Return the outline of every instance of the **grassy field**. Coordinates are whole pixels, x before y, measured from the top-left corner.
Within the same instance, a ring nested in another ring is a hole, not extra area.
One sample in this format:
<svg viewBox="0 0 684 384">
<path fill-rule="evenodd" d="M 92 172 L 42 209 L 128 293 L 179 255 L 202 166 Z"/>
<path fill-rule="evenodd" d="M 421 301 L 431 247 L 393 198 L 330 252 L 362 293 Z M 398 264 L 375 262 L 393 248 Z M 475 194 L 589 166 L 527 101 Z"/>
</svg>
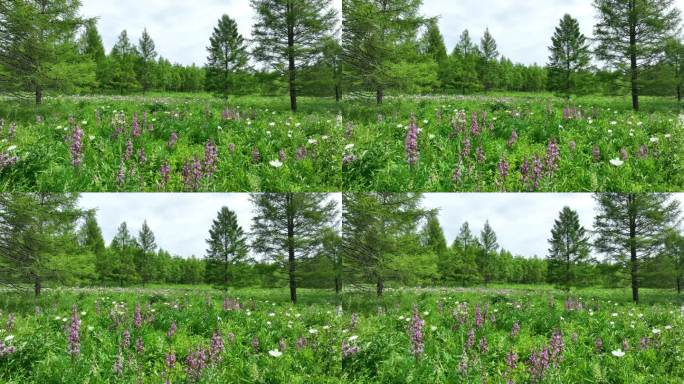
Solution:
<svg viewBox="0 0 684 384">
<path fill-rule="evenodd" d="M 643 304 L 637 307 L 629 303 L 629 293 L 622 289 L 583 289 L 566 294 L 551 288 L 503 287 L 450 289 L 389 289 L 382 300 L 363 292 L 347 292 L 337 299 L 329 290 L 300 290 L 300 304 L 291 306 L 285 289 L 242 289 L 224 293 L 207 288 L 87 289 L 48 289 L 40 299 L 4 292 L 0 301 L 0 341 L 0 381 L 10 383 L 134 383 L 185 382 L 334 383 L 388 383 L 529 382 L 552 383 L 586 382 L 603 383 L 680 383 L 684 378 L 684 299 L 670 291 L 642 290 Z"/>
<path fill-rule="evenodd" d="M 206 95 L 160 95 L 120 97 L 110 96 L 48 98 L 40 108 L 9 102 L 0 106 L 0 118 L 4 119 L 4 127 L 0 131 L 0 189 L 18 191 L 324 191 L 338 191 L 341 187 L 342 128 L 334 101 L 301 98 L 301 113 L 291 116 L 286 98 L 239 97 L 226 102 Z"/>
<path fill-rule="evenodd" d="M 347 136 L 349 145 L 345 148 L 344 185 L 346 190 L 361 191 L 375 190 L 390 191 L 541 191 L 559 192 L 574 191 L 678 191 L 684 187 L 684 132 L 677 102 L 662 98 L 645 98 L 641 113 L 632 113 L 628 99 L 621 97 L 586 97 L 568 101 L 548 95 L 504 95 L 456 97 L 401 97 L 388 99 L 380 112 L 372 108 L 355 108 L 349 117 L 357 123 Z M 411 125 L 412 115 L 416 124 Z"/>
</svg>

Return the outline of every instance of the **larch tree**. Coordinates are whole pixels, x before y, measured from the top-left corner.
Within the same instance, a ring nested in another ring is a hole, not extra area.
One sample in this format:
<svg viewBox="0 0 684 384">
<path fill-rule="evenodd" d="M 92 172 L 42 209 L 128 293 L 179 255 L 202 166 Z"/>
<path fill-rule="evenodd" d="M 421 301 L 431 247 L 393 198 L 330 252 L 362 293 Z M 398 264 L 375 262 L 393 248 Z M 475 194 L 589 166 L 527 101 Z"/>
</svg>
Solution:
<svg viewBox="0 0 684 384">
<path fill-rule="evenodd" d="M 302 67 L 306 67 L 316 59 L 322 52 L 324 39 L 332 34 L 338 20 L 337 12 L 332 6 L 332 0 L 250 0 L 252 7 L 256 12 L 256 20 L 252 30 L 253 39 L 256 45 L 253 51 L 253 55 L 257 60 L 267 64 L 277 71 L 287 76 L 289 86 L 290 104 L 292 113 L 297 111 L 298 73 Z"/>
<path fill-rule="evenodd" d="M 154 68 L 158 54 L 157 55 L 155 44 L 145 28 L 139 41 L 139 57 L 138 74 L 139 82 L 142 88 L 144 94 L 151 88 L 154 77 Z"/>
<path fill-rule="evenodd" d="M 680 219 L 680 203 L 669 194 L 659 193 L 599 193 L 594 196 L 598 206 L 594 222 L 594 231 L 596 235 L 594 246 L 597 251 L 610 257 L 622 267 L 630 276 L 633 302 L 639 304 L 639 289 L 642 278 L 640 266 L 645 262 L 655 256 L 664 248 L 664 236 L 670 228 L 675 227 Z"/>
<path fill-rule="evenodd" d="M 410 40 L 415 37 L 419 29 L 426 22 L 419 14 L 419 10 L 422 4 L 422 0 L 343 0 L 342 41 L 345 72 L 346 81 L 355 87 L 374 92 L 377 105 L 382 104 L 386 89 L 394 83 L 396 75 L 392 73 L 393 65 L 402 61 L 402 43 Z"/>
<path fill-rule="evenodd" d="M 251 195 L 251 200 L 255 208 L 251 233 L 253 237 L 252 248 L 255 252 L 277 261 L 282 261 L 288 275 L 291 302 L 296 304 L 298 279 L 297 272 L 297 264 L 298 260 L 312 257 L 318 253 L 322 245 L 322 238 L 325 228 L 333 226 L 337 213 L 336 203 L 328 198 L 328 195 L 319 193 L 265 193 Z"/>
<path fill-rule="evenodd" d="M 565 14 L 556 28 L 552 40 L 552 45 L 549 47 L 550 53 L 548 66 L 549 70 L 549 84 L 550 88 L 561 93 L 567 97 L 574 91 L 576 92 L 581 84 L 581 76 L 589 69 L 590 61 L 590 46 L 585 36 L 581 33 L 578 21 L 569 14 Z"/>
<path fill-rule="evenodd" d="M 209 52 L 207 67 L 206 88 L 220 95 L 226 99 L 231 92 L 235 92 L 235 88 L 237 83 L 236 79 L 240 74 L 248 69 L 248 61 L 249 61 L 247 49 L 243 36 L 238 31 L 237 24 L 235 20 L 224 14 L 218 22 L 210 39 L 210 43 L 206 50 Z"/>
<path fill-rule="evenodd" d="M 155 236 L 145 220 L 138 235 L 137 243 L 138 249 L 136 254 L 135 263 L 138 274 L 141 279 L 143 286 L 153 279 L 155 272 L 155 265 L 154 260 L 157 247 L 155 240 Z"/>
<path fill-rule="evenodd" d="M 208 247 L 206 251 L 206 258 L 207 263 L 206 268 L 207 280 L 220 285 L 226 288 L 231 281 L 231 270 L 237 263 L 244 262 L 248 255 L 247 237 L 242 228 L 238 223 L 236 213 L 227 207 L 222 207 L 213 221 L 209 232 L 209 236 L 206 240 Z"/>
<path fill-rule="evenodd" d="M 479 256 L 477 259 L 477 264 L 481 275 L 484 280 L 485 286 L 493 280 L 496 266 L 497 251 L 499 247 L 496 234 L 487 220 L 480 234 L 479 244 L 480 248 Z"/>
<path fill-rule="evenodd" d="M 480 75 L 481 81 L 484 87 L 485 91 L 489 91 L 493 88 L 497 78 L 496 66 L 499 55 L 498 48 L 495 40 L 487 27 L 480 43 L 480 60 L 481 58 L 480 67 Z"/>
<path fill-rule="evenodd" d="M 110 60 L 112 64 L 111 72 L 111 87 L 118 90 L 121 93 L 128 92 L 136 89 L 140 86 L 137 81 L 135 69 L 139 54 L 135 46 L 131 44 L 126 30 L 123 30 L 119 36 L 117 41 L 113 47 L 110 54 Z"/>
<path fill-rule="evenodd" d="M 76 31 L 87 22 L 79 16 L 80 0 L 2 0 L 0 4 L 0 88 L 17 94 L 28 89 L 35 94 L 35 104 L 41 104 L 45 89 L 67 89 L 75 86 L 92 84 L 95 79 L 94 66 L 92 62 L 79 60 L 77 53 Z"/>
<path fill-rule="evenodd" d="M 674 0 L 594 0 L 594 7 L 598 13 L 598 22 L 595 26 L 594 34 L 598 44 L 595 51 L 598 58 L 625 72 L 629 77 L 631 85 L 632 106 L 635 111 L 639 110 L 640 79 L 639 74 L 645 68 L 651 65 L 663 54 L 667 39 L 675 34 L 680 24 L 680 11 L 675 5 Z"/>
<path fill-rule="evenodd" d="M 548 280 L 553 283 L 563 286 L 567 291 L 576 282 L 578 266 L 588 261 L 590 248 L 589 237 L 584 227 L 580 224 L 577 212 L 566 206 L 562 210 L 551 231 L 551 237 L 548 241 L 550 245 L 548 252 Z"/>
</svg>

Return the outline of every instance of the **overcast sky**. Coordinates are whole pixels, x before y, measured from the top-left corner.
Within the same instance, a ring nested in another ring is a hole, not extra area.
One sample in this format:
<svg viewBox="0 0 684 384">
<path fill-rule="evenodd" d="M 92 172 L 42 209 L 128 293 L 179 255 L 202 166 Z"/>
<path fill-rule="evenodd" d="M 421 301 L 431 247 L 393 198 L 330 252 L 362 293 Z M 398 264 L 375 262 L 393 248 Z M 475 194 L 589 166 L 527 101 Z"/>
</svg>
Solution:
<svg viewBox="0 0 684 384">
<path fill-rule="evenodd" d="M 588 37 L 593 36 L 593 27 L 595 23 L 595 12 L 592 5 L 594 0 L 423 0 L 422 12 L 426 17 L 441 16 L 439 23 L 440 29 L 444 36 L 448 53 L 456 45 L 463 30 L 468 29 L 473 40 L 478 43 L 486 28 L 489 27 L 491 33 L 497 42 L 500 53 L 514 61 L 527 64 L 537 63 L 541 65 L 546 64 L 548 56 L 548 47 L 556 26 L 566 12 L 579 20 L 581 31 Z M 674 0 L 678 7 L 684 11 L 684 0 Z"/>
<path fill-rule="evenodd" d="M 158 53 L 172 62 L 188 65 L 194 63 L 200 66 L 205 65 L 207 54 L 206 47 L 214 28 L 223 14 L 227 14 L 237 21 L 239 32 L 247 39 L 251 37 L 251 30 L 255 14 L 250 5 L 250 0 L 82 0 L 81 14 L 88 17 L 99 17 L 98 29 L 103 39 L 105 49 L 109 53 L 122 30 L 126 29 L 132 42 L 137 43 L 145 26 L 155 43 Z M 333 0 L 334 6 L 341 15 L 341 0 Z"/>
<path fill-rule="evenodd" d="M 193 256 L 204 257 L 208 232 L 221 207 L 226 206 L 236 212 L 240 224 L 247 233 L 251 229 L 253 210 L 248 193 L 219 193 L 215 194 L 193 193 L 164 194 L 156 193 L 125 194 L 121 193 L 81 193 L 80 207 L 97 210 L 97 218 L 107 245 L 111 242 L 119 225 L 125 220 L 132 235 L 136 237 L 145 219 L 155 235 L 157 245 L 173 254 L 188 257 Z M 333 194 L 332 197 L 337 200 L 339 209 L 342 194 Z"/>
<path fill-rule="evenodd" d="M 441 194 L 425 194 L 423 206 L 429 208 L 440 208 L 439 219 L 449 245 L 453 242 L 458 233 L 463 222 L 468 221 L 471 230 L 475 235 L 479 234 L 487 219 L 497 235 L 499 245 L 517 255 L 545 257 L 548 249 L 548 239 L 555 220 L 563 207 L 567 205 L 578 212 L 581 224 L 588 230 L 592 229 L 595 210 L 595 204 L 592 194 L 583 193 L 573 194 L 554 193 L 520 194 L 513 193 L 495 194 L 484 193 L 454 194 L 443 193 Z M 677 194 L 676 198 L 684 203 L 684 194 Z"/>
</svg>

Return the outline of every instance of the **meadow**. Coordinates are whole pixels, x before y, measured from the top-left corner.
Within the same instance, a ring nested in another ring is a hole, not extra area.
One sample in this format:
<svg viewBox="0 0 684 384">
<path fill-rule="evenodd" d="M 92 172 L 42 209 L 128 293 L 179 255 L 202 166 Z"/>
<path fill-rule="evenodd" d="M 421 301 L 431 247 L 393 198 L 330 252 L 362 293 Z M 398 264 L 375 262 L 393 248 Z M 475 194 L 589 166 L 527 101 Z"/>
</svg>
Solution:
<svg viewBox="0 0 684 384">
<path fill-rule="evenodd" d="M 588 191 L 680 191 L 684 185 L 684 124 L 676 101 L 657 97 L 643 98 L 642 112 L 634 114 L 626 97 L 584 97 L 568 100 L 547 94 L 493 94 L 489 96 L 390 97 L 380 110 L 365 107 L 350 108 L 350 119 L 356 123 L 346 131 L 347 142 L 343 169 L 345 190 L 360 191 L 520 191 L 573 192 Z"/>
<path fill-rule="evenodd" d="M 302 114 L 291 115 L 286 98 L 236 97 L 226 101 L 203 94 L 152 94 L 147 96 L 110 96 L 50 97 L 39 107 L 8 101 L 0 109 L 0 190 L 11 191 L 153 192 L 160 191 L 338 191 L 341 187 L 342 128 L 334 101 L 302 97 Z"/>
<path fill-rule="evenodd" d="M 684 378 L 684 300 L 671 291 L 643 289 L 643 305 L 632 306 L 626 289 L 580 289 L 567 293 L 548 287 L 502 286 L 485 288 L 390 289 L 379 299 L 362 291 L 346 291 L 338 298 L 331 291 L 302 289 L 298 306 L 289 305 L 286 289 L 242 289 L 223 292 L 206 288 L 181 287 L 49 289 L 38 299 L 4 291 L 0 303 L 0 381 L 8 383 L 160 383 L 214 383 L 237 382 L 278 383 L 371 383 L 469 383 L 558 383 L 581 382 L 606 383 L 680 383 Z"/>
</svg>

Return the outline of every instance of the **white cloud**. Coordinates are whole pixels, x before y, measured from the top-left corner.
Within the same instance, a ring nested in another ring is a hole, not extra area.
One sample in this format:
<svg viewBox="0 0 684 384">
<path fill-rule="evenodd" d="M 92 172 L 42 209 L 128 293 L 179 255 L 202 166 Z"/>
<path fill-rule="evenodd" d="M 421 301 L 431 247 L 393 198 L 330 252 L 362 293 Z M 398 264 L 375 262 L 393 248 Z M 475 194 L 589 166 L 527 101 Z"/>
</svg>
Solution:
<svg viewBox="0 0 684 384">
<path fill-rule="evenodd" d="M 247 40 L 250 36 L 255 14 L 248 0 L 127 0 L 106 1 L 102 0 L 82 0 L 83 5 L 81 10 L 82 16 L 99 18 L 98 29 L 103 38 L 105 49 L 109 52 L 122 30 L 126 29 L 131 40 L 137 44 L 144 28 L 147 28 L 149 34 L 155 42 L 158 53 L 171 61 L 189 65 L 194 63 L 201 67 L 205 63 L 207 55 L 206 48 L 211 34 L 219 19 L 223 14 L 227 14 L 237 21 L 239 31 Z M 334 7 L 341 13 L 341 0 L 333 0 Z"/>
<path fill-rule="evenodd" d="M 431 17 L 441 15 L 439 22 L 440 29 L 445 38 L 448 52 L 456 45 L 463 30 L 468 29 L 473 40 L 478 43 L 486 28 L 489 27 L 490 31 L 497 42 L 500 53 L 514 61 L 529 64 L 536 63 L 540 65 L 546 64 L 548 56 L 548 47 L 555 28 L 566 12 L 579 20 L 581 31 L 588 37 L 593 36 L 593 28 L 596 20 L 592 0 L 530 0 L 522 1 L 500 0 L 423 0 L 422 14 Z M 684 0 L 674 0 L 677 6 L 684 11 Z"/>
</svg>

